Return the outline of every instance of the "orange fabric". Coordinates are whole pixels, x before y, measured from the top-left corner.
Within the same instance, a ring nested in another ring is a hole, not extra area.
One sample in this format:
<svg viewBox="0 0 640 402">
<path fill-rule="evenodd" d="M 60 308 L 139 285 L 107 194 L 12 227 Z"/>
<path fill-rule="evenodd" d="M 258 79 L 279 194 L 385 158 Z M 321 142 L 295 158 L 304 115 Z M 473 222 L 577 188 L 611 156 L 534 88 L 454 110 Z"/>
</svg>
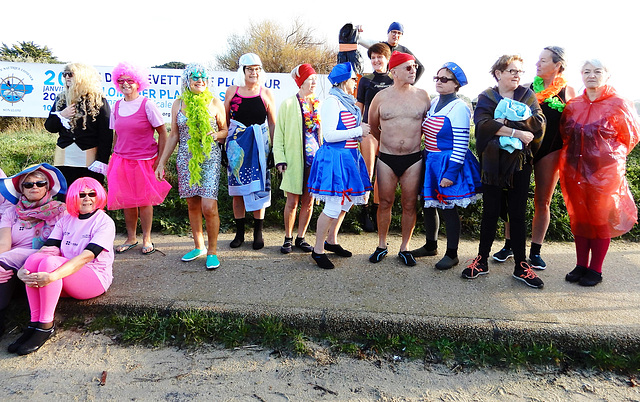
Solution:
<svg viewBox="0 0 640 402">
<path fill-rule="evenodd" d="M 357 44 L 339 44 L 339 52 L 344 52 L 353 51 L 357 50 Z"/>
<path fill-rule="evenodd" d="M 631 102 L 618 96 L 612 87 L 606 85 L 603 94 L 593 102 L 584 94 L 571 100 L 567 105 L 561 119 L 560 130 L 564 144 L 560 155 L 560 180 L 563 194 L 569 215 L 573 234 L 591 239 L 600 239 L 617 237 L 629 231 L 637 221 L 637 209 L 625 177 L 627 156 L 639 140 L 640 126 L 634 106 Z"/>
</svg>

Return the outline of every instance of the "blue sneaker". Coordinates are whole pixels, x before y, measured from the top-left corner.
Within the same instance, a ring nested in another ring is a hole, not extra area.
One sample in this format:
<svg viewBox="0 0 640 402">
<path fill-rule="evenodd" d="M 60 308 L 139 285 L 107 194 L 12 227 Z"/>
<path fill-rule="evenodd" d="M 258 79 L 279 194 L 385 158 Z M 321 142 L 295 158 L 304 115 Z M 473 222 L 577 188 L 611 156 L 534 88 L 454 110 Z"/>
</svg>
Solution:
<svg viewBox="0 0 640 402">
<path fill-rule="evenodd" d="M 540 255 L 530 255 L 529 260 L 531 267 L 535 269 L 542 270 L 546 269 L 546 264 Z"/>
<path fill-rule="evenodd" d="M 369 257 L 369 261 L 372 263 L 377 263 L 381 261 L 385 258 L 388 253 L 388 249 L 386 248 L 382 249 L 384 248 L 377 247 L 373 254 Z"/>
<path fill-rule="evenodd" d="M 217 269 L 220 265 L 217 255 L 207 255 L 206 262 L 206 269 L 208 270 L 212 270 Z"/>
<path fill-rule="evenodd" d="M 187 262 L 194 260 L 206 254 L 206 250 L 196 249 L 194 249 L 184 255 L 181 259 L 182 261 Z"/>
</svg>

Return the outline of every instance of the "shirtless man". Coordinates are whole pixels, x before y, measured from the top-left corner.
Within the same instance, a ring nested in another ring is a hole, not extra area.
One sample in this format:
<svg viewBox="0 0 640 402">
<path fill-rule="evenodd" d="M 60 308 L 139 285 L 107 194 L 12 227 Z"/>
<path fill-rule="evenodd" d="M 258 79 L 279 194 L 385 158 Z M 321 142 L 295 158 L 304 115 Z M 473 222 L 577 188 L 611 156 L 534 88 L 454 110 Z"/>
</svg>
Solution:
<svg viewBox="0 0 640 402">
<path fill-rule="evenodd" d="M 399 257 L 406 266 L 416 266 L 416 261 L 413 256 L 407 249 L 416 221 L 416 205 L 422 178 L 421 127 L 424 118 L 430 107 L 430 99 L 427 92 L 412 85 L 415 81 L 417 65 L 414 56 L 395 51 L 390 58 L 389 68 L 394 80 L 394 84 L 378 93 L 370 104 L 369 115 L 370 131 L 379 142 L 379 157 L 377 167 L 378 195 L 380 201 L 377 216 L 378 223 L 379 245 L 369 259 L 373 263 L 380 262 L 387 254 L 387 238 L 396 188 L 399 182 L 401 190 L 402 220 L 402 242 L 400 248 Z"/>
</svg>

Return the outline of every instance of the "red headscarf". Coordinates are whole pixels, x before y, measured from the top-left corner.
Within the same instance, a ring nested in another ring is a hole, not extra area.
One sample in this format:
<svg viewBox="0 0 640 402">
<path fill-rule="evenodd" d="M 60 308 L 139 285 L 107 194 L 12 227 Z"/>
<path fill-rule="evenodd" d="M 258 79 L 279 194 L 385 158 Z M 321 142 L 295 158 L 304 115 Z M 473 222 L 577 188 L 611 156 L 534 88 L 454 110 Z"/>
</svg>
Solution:
<svg viewBox="0 0 640 402">
<path fill-rule="evenodd" d="M 415 57 L 412 55 L 405 53 L 400 52 L 398 51 L 394 51 L 391 56 L 388 67 L 389 69 L 390 70 L 399 65 L 411 60 L 415 61 Z"/>
<path fill-rule="evenodd" d="M 309 64 L 305 63 L 298 66 L 297 71 L 297 73 L 294 78 L 296 83 L 299 87 L 301 87 L 308 77 L 312 75 L 316 74 L 316 72 L 313 67 Z"/>
</svg>

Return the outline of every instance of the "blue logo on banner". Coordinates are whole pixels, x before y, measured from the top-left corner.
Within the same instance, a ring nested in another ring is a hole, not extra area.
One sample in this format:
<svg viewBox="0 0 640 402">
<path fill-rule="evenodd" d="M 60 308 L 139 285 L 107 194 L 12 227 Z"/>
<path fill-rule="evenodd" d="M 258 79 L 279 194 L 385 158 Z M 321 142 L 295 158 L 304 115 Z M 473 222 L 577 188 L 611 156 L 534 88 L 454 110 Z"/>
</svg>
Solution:
<svg viewBox="0 0 640 402">
<path fill-rule="evenodd" d="M 10 103 L 16 103 L 22 100 L 26 94 L 30 94 L 33 90 L 33 86 L 25 84 L 20 78 L 14 76 L 10 76 L 3 79 L 0 84 L 0 97 Z"/>
</svg>

